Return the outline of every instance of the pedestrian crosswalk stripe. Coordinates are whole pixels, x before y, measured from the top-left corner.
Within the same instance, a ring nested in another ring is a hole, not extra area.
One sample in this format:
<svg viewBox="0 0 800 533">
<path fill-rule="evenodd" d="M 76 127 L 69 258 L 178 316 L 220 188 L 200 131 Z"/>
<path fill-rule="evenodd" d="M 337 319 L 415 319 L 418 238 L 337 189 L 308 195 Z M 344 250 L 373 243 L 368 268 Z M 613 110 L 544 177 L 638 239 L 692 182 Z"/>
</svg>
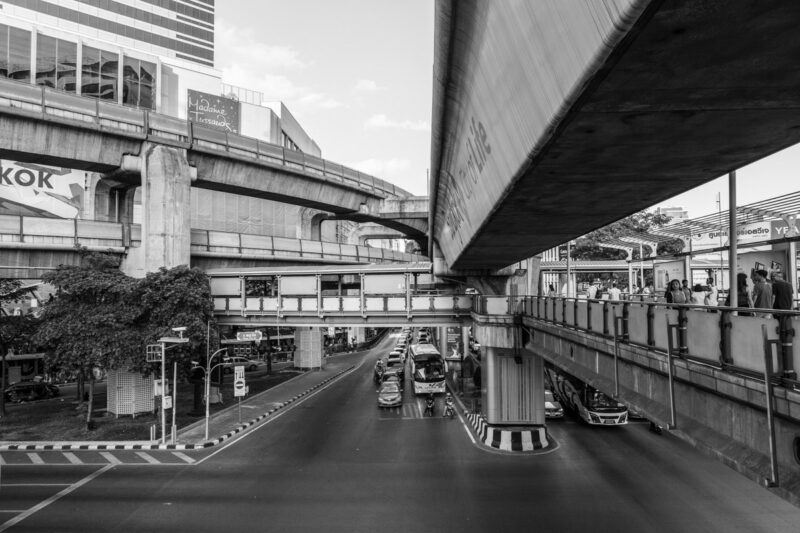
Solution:
<svg viewBox="0 0 800 533">
<path fill-rule="evenodd" d="M 112 454 L 108 452 L 100 452 L 100 456 L 101 455 L 111 464 L 122 464 L 122 461 L 121 461 L 116 457 Z"/>
<path fill-rule="evenodd" d="M 83 464 L 83 463 L 74 453 L 70 452 L 62 452 L 62 453 L 68 461 L 72 464 Z"/>
<path fill-rule="evenodd" d="M 151 464 L 160 464 L 160 461 L 159 461 L 153 457 L 148 454 L 144 452 L 137 451 L 136 454 L 147 462 Z"/>
<path fill-rule="evenodd" d="M 194 459 L 181 452 L 172 452 L 175 456 L 188 463 L 193 463 Z"/>
<path fill-rule="evenodd" d="M 38 453 L 27 453 L 27 455 L 32 463 L 40 465 L 45 464 L 44 460 L 40 457 Z"/>
</svg>

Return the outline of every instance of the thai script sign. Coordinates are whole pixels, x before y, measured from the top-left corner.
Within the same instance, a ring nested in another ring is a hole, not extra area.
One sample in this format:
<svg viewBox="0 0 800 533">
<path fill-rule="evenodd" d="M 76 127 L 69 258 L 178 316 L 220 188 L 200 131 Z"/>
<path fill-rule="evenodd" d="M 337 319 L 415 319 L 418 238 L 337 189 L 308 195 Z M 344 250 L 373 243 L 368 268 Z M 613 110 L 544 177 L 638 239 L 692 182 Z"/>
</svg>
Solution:
<svg viewBox="0 0 800 533">
<path fill-rule="evenodd" d="M 762 242 L 785 237 L 788 231 L 788 226 L 785 222 L 775 220 L 773 221 L 766 221 L 742 225 L 737 228 L 737 244 L 744 244 Z M 710 230 L 692 234 L 692 250 L 695 251 L 726 246 L 729 244 L 728 230 Z"/>
<path fill-rule="evenodd" d="M 0 214 L 69 218 L 78 218 L 82 207 L 86 173 L 82 171 L 0 159 Z"/>
<path fill-rule="evenodd" d="M 232 133 L 239 133 L 240 127 L 240 104 L 237 100 L 196 91 L 189 89 L 188 94 L 188 105 L 187 116 L 190 121 Z"/>
</svg>

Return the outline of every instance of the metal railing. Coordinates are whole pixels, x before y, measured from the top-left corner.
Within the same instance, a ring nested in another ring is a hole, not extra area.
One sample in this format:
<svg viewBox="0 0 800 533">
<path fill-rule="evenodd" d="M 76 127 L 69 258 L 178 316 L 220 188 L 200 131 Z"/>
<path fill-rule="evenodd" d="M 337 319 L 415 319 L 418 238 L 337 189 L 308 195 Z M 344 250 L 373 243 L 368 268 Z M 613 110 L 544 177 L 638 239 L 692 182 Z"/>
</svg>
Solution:
<svg viewBox="0 0 800 533">
<path fill-rule="evenodd" d="M 246 256 L 254 258 L 296 258 L 359 263 L 412 262 L 424 261 L 425 257 L 387 249 L 341 243 L 193 229 L 191 233 L 191 254 L 198 256 Z M 141 246 L 141 227 L 137 224 L 126 225 L 121 223 L 9 215 L 0 215 L 0 248 L 73 249 L 77 244 L 95 250 L 111 249 L 119 253 L 124 253 L 126 248 Z"/>
<path fill-rule="evenodd" d="M 653 301 L 616 301 L 558 297 L 521 296 L 516 303 L 524 316 L 544 321 L 552 325 L 607 338 L 614 338 L 615 322 L 619 321 L 618 341 L 683 358 L 690 359 L 723 369 L 754 376 L 763 376 L 765 362 L 762 326 L 765 326 L 771 337 L 778 342 L 779 350 L 775 357 L 775 370 L 791 382 L 797 379 L 794 370 L 800 367 L 800 343 L 794 342 L 794 331 L 800 331 L 800 312 L 766 309 L 738 308 L 664 303 Z"/>
<path fill-rule="evenodd" d="M 339 296 L 330 296 L 321 294 L 244 297 L 239 295 L 214 297 L 215 313 L 219 315 L 263 316 L 344 316 L 401 316 L 405 317 L 425 315 L 469 316 L 473 306 L 473 295 L 433 295 L 413 294 L 370 294 Z"/>
<path fill-rule="evenodd" d="M 51 121 L 68 121 L 73 125 L 86 128 L 111 130 L 115 133 L 203 152 L 223 153 L 284 167 L 367 192 L 379 197 L 409 196 L 409 193 L 383 180 L 333 162 L 250 137 L 226 132 L 197 124 L 193 122 L 143 109 L 125 106 L 103 100 L 71 94 L 54 89 L 0 77 L 0 111 L 5 114 L 17 114 L 29 116 L 33 113 L 44 116 Z"/>
</svg>

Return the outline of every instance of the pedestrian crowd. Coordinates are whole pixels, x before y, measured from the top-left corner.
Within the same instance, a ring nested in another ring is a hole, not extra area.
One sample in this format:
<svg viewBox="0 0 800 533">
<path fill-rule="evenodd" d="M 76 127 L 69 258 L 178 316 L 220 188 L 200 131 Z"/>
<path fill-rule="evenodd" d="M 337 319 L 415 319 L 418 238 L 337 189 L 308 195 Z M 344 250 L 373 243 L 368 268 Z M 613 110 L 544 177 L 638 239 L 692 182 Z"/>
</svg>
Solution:
<svg viewBox="0 0 800 533">
<path fill-rule="evenodd" d="M 663 296 L 667 303 L 714 307 L 721 305 L 729 307 L 782 310 L 793 310 L 794 289 L 791 284 L 784 280 L 781 272 L 776 271 L 771 273 L 765 270 L 755 270 L 752 274 L 752 287 L 748 287 L 748 278 L 746 273 L 737 273 L 737 303 L 730 303 L 730 293 L 724 301 L 720 301 L 719 291 L 713 277 L 706 278 L 706 284 L 695 284 L 691 287 L 688 280 L 671 279 Z M 621 300 L 622 292 L 615 281 L 604 283 L 596 279 L 586 290 L 586 298 L 591 299 L 601 299 L 615 301 Z M 640 288 L 633 285 L 629 290 L 629 295 L 639 295 L 644 299 L 658 297 L 652 283 L 648 282 L 645 286 Z M 770 316 L 770 313 L 756 313 L 738 312 L 743 316 Z M 547 295 L 556 296 L 556 290 L 551 284 Z"/>
</svg>

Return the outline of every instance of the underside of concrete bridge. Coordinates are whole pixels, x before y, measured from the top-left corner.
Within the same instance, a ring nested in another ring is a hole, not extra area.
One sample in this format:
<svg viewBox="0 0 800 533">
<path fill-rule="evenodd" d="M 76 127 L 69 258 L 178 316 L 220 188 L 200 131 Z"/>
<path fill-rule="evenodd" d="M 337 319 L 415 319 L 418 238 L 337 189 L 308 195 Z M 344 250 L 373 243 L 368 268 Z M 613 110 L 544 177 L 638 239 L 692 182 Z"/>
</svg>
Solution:
<svg viewBox="0 0 800 533">
<path fill-rule="evenodd" d="M 576 237 L 732 171 L 800 141 L 800 69 L 795 68 L 800 52 L 800 6 L 797 2 L 733 0 L 620 0 L 604 2 L 494 2 L 442 0 L 437 1 L 432 142 L 432 201 L 431 232 L 451 269 L 502 267 Z"/>
</svg>

